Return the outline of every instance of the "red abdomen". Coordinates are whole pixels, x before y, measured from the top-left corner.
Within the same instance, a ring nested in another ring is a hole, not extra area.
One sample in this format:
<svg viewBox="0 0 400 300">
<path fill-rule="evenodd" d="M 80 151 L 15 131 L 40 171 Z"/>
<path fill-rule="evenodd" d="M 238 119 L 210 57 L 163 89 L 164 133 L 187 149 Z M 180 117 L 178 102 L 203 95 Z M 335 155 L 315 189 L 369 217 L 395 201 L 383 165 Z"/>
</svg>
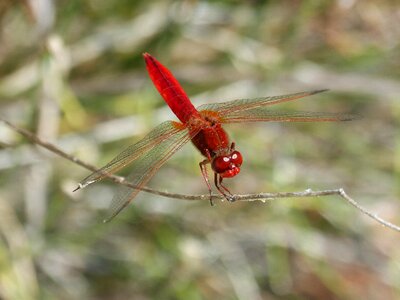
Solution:
<svg viewBox="0 0 400 300">
<path fill-rule="evenodd" d="M 145 60 L 147 69 L 150 77 L 157 89 L 168 105 L 181 122 L 186 124 L 191 116 L 198 115 L 198 112 L 191 102 L 183 89 L 178 82 L 174 77 L 171 72 L 153 57 L 147 53 L 143 54 Z"/>
</svg>

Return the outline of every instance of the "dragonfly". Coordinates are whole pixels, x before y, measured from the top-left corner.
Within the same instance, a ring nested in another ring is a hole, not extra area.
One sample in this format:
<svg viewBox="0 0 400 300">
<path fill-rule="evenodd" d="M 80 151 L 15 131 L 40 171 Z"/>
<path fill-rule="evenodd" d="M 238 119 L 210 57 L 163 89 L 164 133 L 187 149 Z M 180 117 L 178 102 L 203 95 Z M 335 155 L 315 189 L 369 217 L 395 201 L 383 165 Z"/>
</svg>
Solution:
<svg viewBox="0 0 400 300">
<path fill-rule="evenodd" d="M 230 141 L 228 134 L 223 128 L 223 124 L 251 122 L 316 122 L 347 121 L 352 120 L 356 117 L 350 114 L 323 112 L 306 112 L 292 111 L 286 112 L 269 110 L 270 106 L 299 99 L 326 91 L 326 89 L 322 89 L 277 96 L 271 96 L 249 99 L 242 99 L 225 102 L 205 104 L 196 108 L 172 73 L 154 57 L 148 53 L 143 54 L 149 76 L 158 91 L 179 121 L 166 121 L 157 126 L 141 140 L 129 146 L 108 163 L 82 180 L 74 191 L 85 187 L 113 174 L 131 164 L 131 173 L 125 180 L 137 188 L 122 186 L 114 196 L 109 209 L 109 216 L 103 221 L 108 222 L 126 208 L 166 161 L 190 140 L 205 158 L 199 163 L 200 171 L 207 186 L 212 206 L 212 189 L 208 174 L 207 166 L 210 165 L 214 176 L 214 184 L 219 193 L 229 201 L 234 201 L 234 196 L 224 184 L 223 180 L 238 175 L 243 162 L 243 157 L 236 147 L 235 143 Z"/>
</svg>

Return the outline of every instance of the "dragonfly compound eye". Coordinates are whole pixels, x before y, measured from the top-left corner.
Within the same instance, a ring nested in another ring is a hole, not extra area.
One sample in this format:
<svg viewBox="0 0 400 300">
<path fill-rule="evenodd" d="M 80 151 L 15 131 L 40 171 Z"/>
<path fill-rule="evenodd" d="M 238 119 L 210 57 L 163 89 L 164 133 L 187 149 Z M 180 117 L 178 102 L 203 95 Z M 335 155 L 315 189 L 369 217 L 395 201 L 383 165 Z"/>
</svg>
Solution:
<svg viewBox="0 0 400 300">
<path fill-rule="evenodd" d="M 212 162 L 212 169 L 217 173 L 222 173 L 226 171 L 227 170 L 229 170 L 232 164 L 230 157 L 226 156 L 218 156 L 220 157 L 216 157 Z"/>
<path fill-rule="evenodd" d="M 233 151 L 231 155 L 230 154 L 231 160 L 231 162 L 235 164 L 236 166 L 240 167 L 243 162 L 243 159 L 241 153 L 237 151 Z"/>
</svg>

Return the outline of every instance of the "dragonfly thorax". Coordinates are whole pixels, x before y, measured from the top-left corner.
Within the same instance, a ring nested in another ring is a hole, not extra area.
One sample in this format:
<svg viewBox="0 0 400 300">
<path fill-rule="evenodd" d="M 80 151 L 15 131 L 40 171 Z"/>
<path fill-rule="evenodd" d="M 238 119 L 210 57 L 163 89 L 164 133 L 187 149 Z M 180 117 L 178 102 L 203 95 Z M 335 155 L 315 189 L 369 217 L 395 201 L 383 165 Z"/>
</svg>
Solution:
<svg viewBox="0 0 400 300">
<path fill-rule="evenodd" d="M 211 165 L 213 170 L 217 173 L 223 178 L 227 178 L 236 176 L 240 171 L 240 167 L 243 161 L 242 154 L 238 151 L 234 151 L 229 154 L 230 155 L 225 155 L 217 156 L 213 159 Z"/>
</svg>

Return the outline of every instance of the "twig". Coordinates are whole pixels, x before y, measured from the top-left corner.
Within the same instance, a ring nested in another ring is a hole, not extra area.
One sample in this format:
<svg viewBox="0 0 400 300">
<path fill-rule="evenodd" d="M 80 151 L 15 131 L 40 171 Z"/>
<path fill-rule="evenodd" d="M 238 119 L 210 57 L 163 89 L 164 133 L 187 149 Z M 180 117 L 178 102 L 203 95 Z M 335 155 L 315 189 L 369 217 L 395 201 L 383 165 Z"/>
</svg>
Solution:
<svg viewBox="0 0 400 300">
<path fill-rule="evenodd" d="M 338 195 L 360 211 L 382 225 L 393 230 L 400 232 L 400 227 L 382 219 L 376 214 L 372 213 L 360 205 L 341 188 L 338 189 L 315 191 L 308 189 L 304 191 L 296 192 L 285 192 L 267 193 L 251 194 L 233 195 L 233 201 L 254 201 L 256 200 L 264 202 L 282 198 L 307 197 L 313 197 L 333 195 Z M 41 139 L 30 131 L 19 127 L 1 118 L 0 120 L 5 124 L 28 139 L 35 144 L 37 144 L 56 154 L 81 166 L 91 171 L 97 171 L 98 169 L 94 166 L 83 161 L 72 155 L 66 153 L 56 146 Z M 160 191 L 146 187 L 142 187 L 141 190 L 146 192 L 170 198 L 184 200 L 209 200 L 209 195 L 188 195 L 175 193 L 171 193 Z M 108 174 L 106 176 L 116 183 L 133 188 L 138 188 L 126 181 L 124 177 Z M 212 198 L 223 199 L 221 195 L 213 193 Z"/>
</svg>

